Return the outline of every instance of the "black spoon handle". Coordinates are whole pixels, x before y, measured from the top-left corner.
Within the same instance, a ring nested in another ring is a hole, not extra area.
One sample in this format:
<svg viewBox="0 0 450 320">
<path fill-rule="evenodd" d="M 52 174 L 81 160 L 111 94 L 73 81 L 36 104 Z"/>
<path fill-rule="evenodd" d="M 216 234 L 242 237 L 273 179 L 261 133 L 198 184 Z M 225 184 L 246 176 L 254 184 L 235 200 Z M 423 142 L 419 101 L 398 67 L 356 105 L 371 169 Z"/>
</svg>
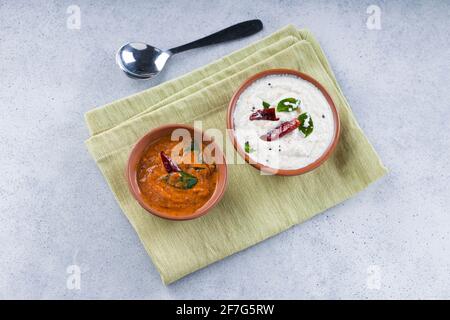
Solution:
<svg viewBox="0 0 450 320">
<path fill-rule="evenodd" d="M 262 30 L 263 26 L 261 20 L 256 19 L 242 22 L 232 26 L 200 39 L 168 50 L 173 54 L 179 53 L 188 50 L 201 47 L 225 42 L 238 39 L 252 35 Z"/>
</svg>

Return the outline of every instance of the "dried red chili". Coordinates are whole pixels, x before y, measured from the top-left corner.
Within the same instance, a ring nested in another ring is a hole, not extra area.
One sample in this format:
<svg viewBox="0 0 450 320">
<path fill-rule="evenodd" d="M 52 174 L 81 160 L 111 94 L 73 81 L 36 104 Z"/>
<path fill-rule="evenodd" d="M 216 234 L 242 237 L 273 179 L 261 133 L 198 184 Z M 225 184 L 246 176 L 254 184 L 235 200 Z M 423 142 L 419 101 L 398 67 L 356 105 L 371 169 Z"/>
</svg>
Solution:
<svg viewBox="0 0 450 320">
<path fill-rule="evenodd" d="M 280 125 L 271 130 L 266 134 L 260 137 L 262 140 L 269 141 L 277 140 L 278 139 L 290 132 L 294 130 L 300 126 L 300 122 L 296 117 L 295 119 L 281 123 Z"/>
<path fill-rule="evenodd" d="M 180 172 L 182 171 L 174 161 L 167 155 L 162 151 L 161 150 L 160 154 L 162 161 L 163 164 L 165 168 L 168 173 L 175 172 Z"/>
<path fill-rule="evenodd" d="M 280 119 L 276 117 L 275 108 L 267 108 L 265 109 L 260 109 L 255 112 L 251 114 L 249 119 L 252 121 L 255 120 L 265 120 L 276 121 Z"/>
</svg>

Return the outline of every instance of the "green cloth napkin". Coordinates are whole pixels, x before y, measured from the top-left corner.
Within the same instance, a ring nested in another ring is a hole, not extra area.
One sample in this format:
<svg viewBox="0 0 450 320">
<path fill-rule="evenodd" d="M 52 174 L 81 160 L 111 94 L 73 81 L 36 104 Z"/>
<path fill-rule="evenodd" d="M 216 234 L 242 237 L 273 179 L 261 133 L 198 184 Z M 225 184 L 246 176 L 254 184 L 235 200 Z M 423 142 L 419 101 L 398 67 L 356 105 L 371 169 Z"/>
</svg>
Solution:
<svg viewBox="0 0 450 320">
<path fill-rule="evenodd" d="M 240 251 L 308 219 L 354 195 L 385 174 L 386 170 L 374 150 L 358 125 L 339 87 L 323 52 L 317 42 L 309 31 L 287 26 L 274 34 L 215 62 L 179 78 L 121 100 L 93 110 L 86 114 L 86 120 L 91 136 L 85 143 L 106 179 L 120 206 L 139 236 L 165 284 L 175 281 L 186 275 L 234 253 Z M 262 175 L 248 164 L 229 165 L 229 183 L 224 198 L 209 214 L 198 219 L 184 222 L 167 221 L 153 216 L 142 209 L 130 194 L 124 173 L 129 153 L 134 143 L 153 127 L 168 123 L 192 123 L 197 120 L 202 120 L 203 129 L 217 128 L 223 131 L 225 137 L 225 119 L 227 106 L 233 93 L 242 82 L 251 75 L 270 68 L 291 68 L 308 74 L 316 79 L 328 90 L 340 114 L 342 130 L 339 143 L 333 155 L 319 168 L 302 176 L 288 177 Z"/>
</svg>

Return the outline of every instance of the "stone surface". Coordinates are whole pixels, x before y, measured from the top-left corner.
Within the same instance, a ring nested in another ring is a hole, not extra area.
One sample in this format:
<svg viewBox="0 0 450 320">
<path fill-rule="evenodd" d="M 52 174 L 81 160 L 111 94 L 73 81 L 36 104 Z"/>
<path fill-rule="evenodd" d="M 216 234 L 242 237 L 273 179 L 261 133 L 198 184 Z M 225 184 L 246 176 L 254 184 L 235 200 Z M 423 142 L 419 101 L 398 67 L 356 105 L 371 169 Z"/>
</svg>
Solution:
<svg viewBox="0 0 450 320">
<path fill-rule="evenodd" d="M 449 56 L 450 3 L 443 1 L 260 1 L 136 1 L 128 5 L 121 1 L 3 1 L 0 5 L 0 135 L 1 147 L 0 170 L 0 298 L 269 298 L 450 298 L 450 197 Z M 307 222 L 165 287 L 131 227 L 122 213 L 83 143 L 88 136 L 82 115 L 90 109 L 193 70 L 280 28 L 289 23 L 311 29 L 320 41 L 361 126 L 389 169 L 389 174 L 360 194 Z M 184 53 L 174 58 L 162 76 L 152 82 L 139 82 L 126 78 L 114 63 L 115 52 L 121 44 L 136 38 L 164 48 L 181 44 L 237 22 L 257 17 L 266 24 L 263 32 L 249 39 Z M 368 30 L 366 9 L 372 3 L 381 7 L 381 30 Z M 82 270 L 80 290 L 69 290 L 67 267 L 78 264 Z M 67 7 L 77 5 L 81 10 L 80 30 L 67 28 Z"/>
</svg>

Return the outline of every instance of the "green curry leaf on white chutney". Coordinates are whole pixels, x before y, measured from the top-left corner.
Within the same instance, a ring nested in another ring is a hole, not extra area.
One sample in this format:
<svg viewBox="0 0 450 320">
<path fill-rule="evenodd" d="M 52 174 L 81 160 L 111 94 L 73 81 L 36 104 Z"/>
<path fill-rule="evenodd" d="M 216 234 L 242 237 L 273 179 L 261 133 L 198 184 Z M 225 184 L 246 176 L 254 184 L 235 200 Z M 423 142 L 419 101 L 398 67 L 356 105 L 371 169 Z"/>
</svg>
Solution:
<svg viewBox="0 0 450 320">
<path fill-rule="evenodd" d="M 287 98 L 280 100 L 277 106 L 277 112 L 290 112 L 298 109 L 300 105 L 301 101 L 300 99 L 292 98 Z"/>
<path fill-rule="evenodd" d="M 314 128 L 314 124 L 312 118 L 309 113 L 305 112 L 304 111 L 298 118 L 299 122 L 300 120 L 300 125 L 298 128 L 305 136 L 306 137 L 307 137 L 313 132 Z"/>
<path fill-rule="evenodd" d="M 252 149 L 249 142 L 250 141 L 246 141 L 244 145 L 244 148 L 246 153 L 250 153 L 254 151 L 253 147 Z"/>
</svg>

